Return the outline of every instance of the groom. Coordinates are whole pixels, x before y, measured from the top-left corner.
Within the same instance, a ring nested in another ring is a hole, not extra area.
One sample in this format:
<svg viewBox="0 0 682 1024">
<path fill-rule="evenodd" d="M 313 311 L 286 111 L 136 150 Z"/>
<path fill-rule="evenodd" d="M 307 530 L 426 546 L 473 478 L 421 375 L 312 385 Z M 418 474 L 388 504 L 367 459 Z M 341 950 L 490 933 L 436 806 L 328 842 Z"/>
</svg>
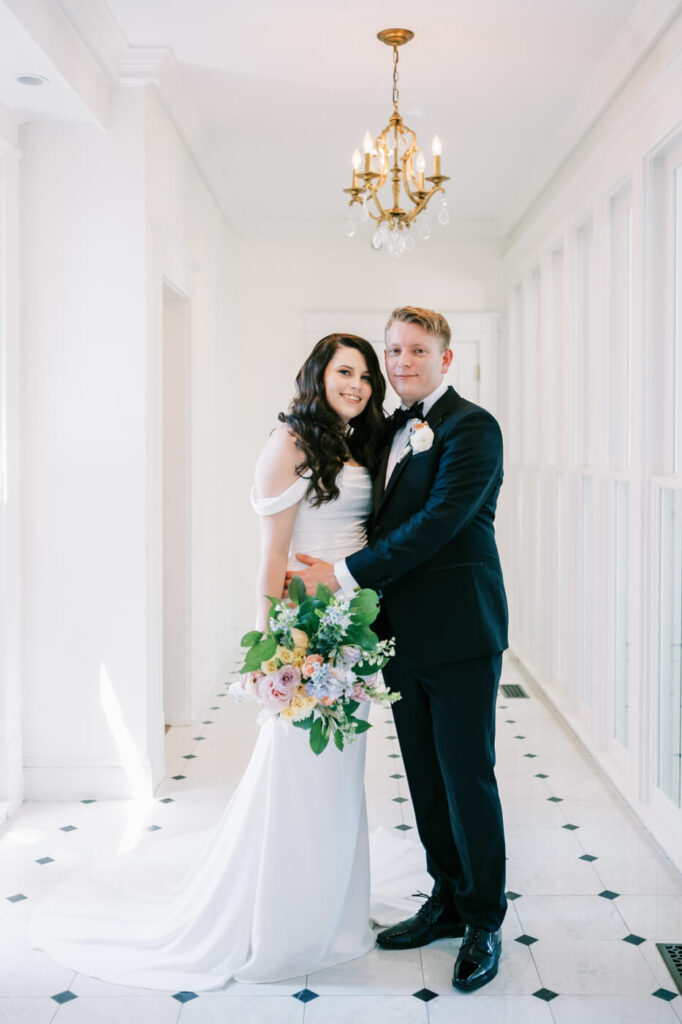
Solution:
<svg viewBox="0 0 682 1024">
<path fill-rule="evenodd" d="M 333 588 L 370 587 L 382 591 L 382 611 L 376 627 L 383 636 L 396 636 L 396 653 L 383 672 L 389 686 L 403 695 L 392 708 L 428 869 L 434 881 L 433 893 L 413 917 L 378 934 L 377 941 L 383 949 L 409 949 L 446 936 L 464 936 L 452 977 L 455 987 L 469 992 L 496 977 L 500 955 L 500 929 L 505 913 L 505 849 L 502 813 L 495 774 L 495 705 L 507 634 L 507 604 L 493 525 L 502 476 L 502 438 L 497 421 L 442 381 L 453 360 L 448 322 L 435 311 L 407 305 L 393 310 L 385 330 L 387 377 L 403 403 L 391 420 L 392 429 L 375 484 L 370 546 L 335 564 L 298 555 L 310 568 L 299 574 L 309 591 L 322 582 Z"/>
<path fill-rule="evenodd" d="M 448 321 L 434 311 L 410 306 L 393 310 L 385 332 L 385 362 L 390 383 L 403 401 L 395 415 L 374 490 L 369 546 L 334 565 L 298 554 L 310 568 L 299 574 L 310 591 L 321 581 L 332 588 L 370 587 L 382 592 L 382 611 L 376 627 L 383 636 L 397 636 L 396 655 L 383 670 L 388 685 L 403 694 L 393 710 L 417 824 L 434 884 L 432 894 L 413 917 L 379 933 L 376 941 L 383 949 L 411 949 L 445 936 L 464 936 L 453 973 L 453 985 L 464 992 L 479 988 L 496 976 L 500 953 L 500 929 L 506 908 L 503 822 L 494 770 L 495 704 L 503 652 L 507 645 L 507 606 L 493 523 L 502 478 L 502 439 L 497 422 L 488 412 L 462 398 L 442 380 L 452 362 Z"/>
</svg>

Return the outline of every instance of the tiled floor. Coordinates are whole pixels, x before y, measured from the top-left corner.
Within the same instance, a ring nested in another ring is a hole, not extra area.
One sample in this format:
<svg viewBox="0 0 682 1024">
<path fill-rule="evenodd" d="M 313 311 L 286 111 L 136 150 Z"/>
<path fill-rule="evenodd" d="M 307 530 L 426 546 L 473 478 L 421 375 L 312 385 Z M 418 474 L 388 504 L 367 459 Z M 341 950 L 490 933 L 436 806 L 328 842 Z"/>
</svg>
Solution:
<svg viewBox="0 0 682 1024">
<path fill-rule="evenodd" d="M 424 949 L 397 953 L 373 950 L 365 958 L 288 982 L 258 986 L 231 984 L 218 994 L 164 993 L 105 984 L 51 963 L 46 956 L 30 947 L 25 928 L 31 902 L 61 874 L 135 839 L 152 845 L 160 835 L 210 825 L 237 782 L 256 735 L 254 707 L 229 703 L 222 689 L 211 701 L 197 726 L 171 729 L 167 736 L 168 776 L 153 800 L 143 807 L 121 802 L 80 802 L 24 805 L 0 840 L 0 1023 L 5 1024 L 268 1024 L 429 1024 L 626 1024 L 676 1024 L 682 1020 L 682 1002 L 654 943 L 682 941 L 682 879 L 604 782 L 539 698 L 498 700 L 498 773 L 507 829 L 509 909 L 503 930 L 503 956 L 498 977 L 480 992 L 465 996 L 453 990 L 450 979 L 458 941 L 443 940 Z M 414 838 L 414 818 L 389 712 L 378 712 L 369 735 L 367 785 L 370 826 L 388 825 Z M 512 664 L 507 662 L 503 682 L 519 682 Z"/>
</svg>

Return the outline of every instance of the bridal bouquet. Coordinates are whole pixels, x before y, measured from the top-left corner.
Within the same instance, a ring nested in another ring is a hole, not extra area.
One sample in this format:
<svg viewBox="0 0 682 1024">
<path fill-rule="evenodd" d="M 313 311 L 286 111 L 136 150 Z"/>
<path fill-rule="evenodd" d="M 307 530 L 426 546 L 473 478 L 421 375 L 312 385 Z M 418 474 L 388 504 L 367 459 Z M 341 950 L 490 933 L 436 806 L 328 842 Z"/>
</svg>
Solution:
<svg viewBox="0 0 682 1024">
<path fill-rule="evenodd" d="M 361 702 L 371 701 L 388 706 L 401 697 L 378 682 L 378 673 L 394 652 L 394 640 L 380 641 L 370 627 L 378 615 L 378 595 L 371 589 L 358 590 L 352 598 L 337 595 L 320 583 L 314 596 L 308 595 L 300 578 L 295 576 L 290 583 L 288 600 L 269 598 L 271 606 L 267 632 L 250 631 L 241 639 L 241 645 L 248 648 L 241 671 L 243 689 L 262 704 L 264 717 L 276 716 L 308 731 L 311 748 L 316 755 L 324 751 L 331 737 L 339 750 L 370 727 L 369 722 L 355 716 Z"/>
</svg>

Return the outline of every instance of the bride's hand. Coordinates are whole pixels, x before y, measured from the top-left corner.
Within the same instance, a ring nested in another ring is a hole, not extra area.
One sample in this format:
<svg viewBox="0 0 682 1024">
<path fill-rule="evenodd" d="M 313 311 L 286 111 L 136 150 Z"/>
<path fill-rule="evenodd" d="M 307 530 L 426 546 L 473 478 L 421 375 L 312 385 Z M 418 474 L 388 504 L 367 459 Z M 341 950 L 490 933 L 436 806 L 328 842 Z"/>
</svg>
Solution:
<svg viewBox="0 0 682 1024">
<path fill-rule="evenodd" d="M 300 553 L 296 553 L 297 560 L 308 566 L 307 570 L 287 570 L 285 580 L 285 594 L 288 593 L 288 587 L 291 580 L 294 576 L 298 576 L 302 581 L 308 593 L 314 593 L 318 583 L 322 583 L 333 591 L 337 591 L 340 586 L 334 572 L 334 564 Z"/>
</svg>

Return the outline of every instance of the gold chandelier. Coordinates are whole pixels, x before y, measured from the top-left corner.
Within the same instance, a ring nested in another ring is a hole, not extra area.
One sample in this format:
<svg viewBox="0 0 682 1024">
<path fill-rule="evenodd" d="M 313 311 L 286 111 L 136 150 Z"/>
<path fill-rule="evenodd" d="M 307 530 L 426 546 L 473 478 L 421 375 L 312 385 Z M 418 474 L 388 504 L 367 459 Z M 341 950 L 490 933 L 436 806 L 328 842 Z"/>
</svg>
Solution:
<svg viewBox="0 0 682 1024">
<path fill-rule="evenodd" d="M 411 40 L 415 34 L 408 29 L 394 28 L 380 31 L 376 36 L 380 41 L 393 48 L 393 85 L 392 94 L 393 110 L 387 125 L 375 140 L 367 130 L 363 140 L 364 161 L 359 148 L 352 155 L 352 186 L 343 190 L 350 198 L 351 215 L 346 223 L 345 232 L 350 238 L 356 234 L 356 224 L 352 214 L 358 213 L 360 222 L 375 221 L 371 243 L 376 250 L 385 247 L 391 255 L 397 256 L 414 248 L 414 237 L 411 229 L 419 215 L 424 213 L 432 197 L 439 192 L 441 196 L 441 204 L 437 219 L 442 226 L 449 224 L 449 214 L 442 184 L 450 179 L 441 174 L 442 144 L 437 134 L 432 141 L 433 174 L 425 179 L 426 158 L 417 141 L 416 133 L 405 125 L 398 109 L 398 48 Z M 423 241 L 431 237 L 431 230 L 427 217 L 423 216 L 419 222 L 418 235 Z M 388 197 L 382 202 L 380 191 L 390 178 Z M 401 184 L 405 194 L 405 210 L 401 205 Z"/>
</svg>

